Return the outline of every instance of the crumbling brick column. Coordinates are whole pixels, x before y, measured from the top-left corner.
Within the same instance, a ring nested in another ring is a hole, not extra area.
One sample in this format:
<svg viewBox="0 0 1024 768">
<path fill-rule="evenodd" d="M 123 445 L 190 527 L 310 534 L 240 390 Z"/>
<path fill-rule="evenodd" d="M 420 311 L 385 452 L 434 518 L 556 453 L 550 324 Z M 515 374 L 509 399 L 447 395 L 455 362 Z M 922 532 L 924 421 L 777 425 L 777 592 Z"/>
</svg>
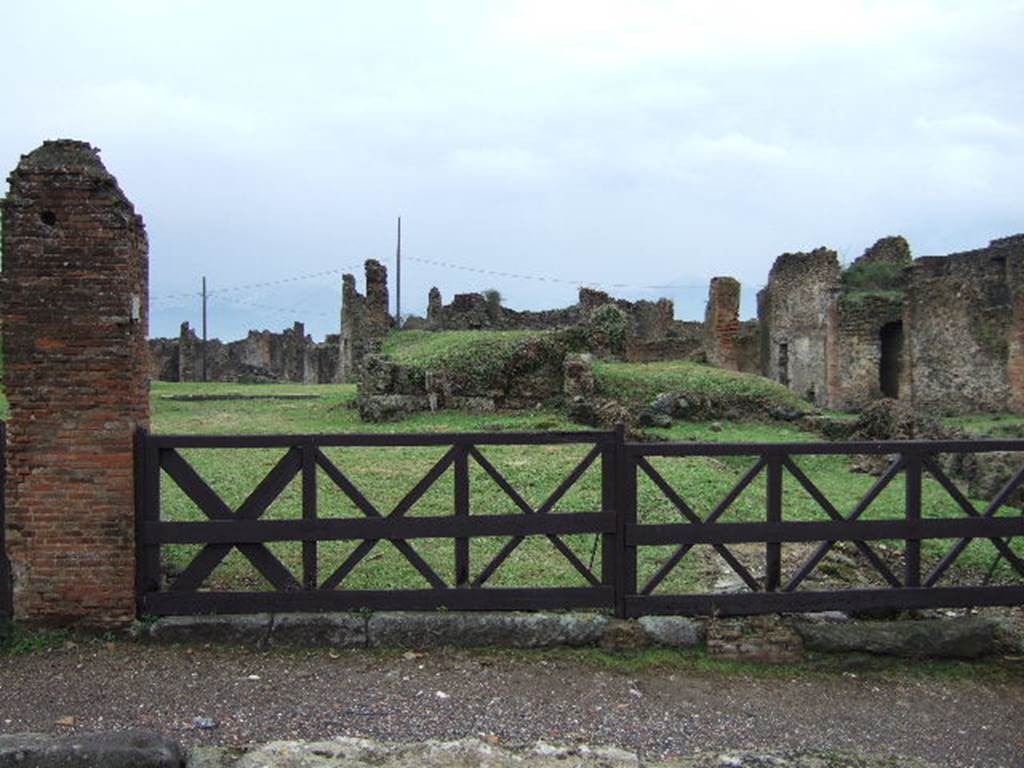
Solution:
<svg viewBox="0 0 1024 768">
<path fill-rule="evenodd" d="M 356 289 L 355 278 L 349 274 L 343 275 L 342 288 L 341 329 L 339 337 L 339 354 L 338 381 L 351 382 L 358 378 L 364 356 L 379 351 L 394 320 L 389 312 L 389 299 L 386 267 L 375 260 L 366 260 L 365 265 L 366 296 L 360 295 Z"/>
<path fill-rule="evenodd" d="M 9 556 L 13 570 L 15 617 L 29 622 L 118 626 L 135 618 L 133 434 L 149 424 L 147 351 L 148 251 L 143 223 L 94 149 L 82 141 L 49 141 L 23 158 L 9 178 L 10 190 L 3 202 L 2 336 L 5 359 L 4 384 L 10 407 L 6 459 L 8 470 L 6 519 Z"/>
<path fill-rule="evenodd" d="M 433 287 L 429 290 L 428 297 L 427 315 L 426 318 L 428 324 L 431 329 L 440 330 L 443 323 L 442 317 L 443 309 L 442 297 L 440 291 L 437 287 Z"/>
<path fill-rule="evenodd" d="M 721 368 L 732 370 L 738 370 L 737 336 L 739 327 L 740 283 L 732 277 L 715 277 L 710 281 L 704 328 L 705 352 L 708 363 Z"/>
</svg>

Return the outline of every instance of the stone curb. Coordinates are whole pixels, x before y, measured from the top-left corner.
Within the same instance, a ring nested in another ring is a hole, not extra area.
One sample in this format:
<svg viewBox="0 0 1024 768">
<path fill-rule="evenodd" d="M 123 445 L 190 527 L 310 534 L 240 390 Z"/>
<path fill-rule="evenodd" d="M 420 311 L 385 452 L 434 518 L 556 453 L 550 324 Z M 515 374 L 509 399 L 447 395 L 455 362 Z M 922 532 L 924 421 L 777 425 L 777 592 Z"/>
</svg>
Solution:
<svg viewBox="0 0 1024 768">
<path fill-rule="evenodd" d="M 279 741 L 257 746 L 241 754 L 218 748 L 200 748 L 192 751 L 187 768 L 413 768 L 615 768 L 769 768 L 827 768 L 831 766 L 849 768 L 928 768 L 924 763 L 901 757 L 877 757 L 820 751 L 742 750 L 648 760 L 631 751 L 617 748 L 585 745 L 565 746 L 538 741 L 531 745 L 512 747 L 489 743 L 476 738 L 467 738 L 455 741 L 428 740 L 419 742 L 391 743 L 359 738 L 341 737 L 327 741 L 309 742 Z"/>
<path fill-rule="evenodd" d="M 509 747 L 471 738 L 454 741 L 434 740 L 390 743 L 360 738 L 342 737 L 324 741 L 276 741 L 241 749 L 218 747 L 196 747 L 186 753 L 178 743 L 153 732 L 132 731 L 117 733 L 84 734 L 76 737 L 54 737 L 33 733 L 0 736 L 0 768 L 295 768 L 299 766 L 332 768 L 448 768 L 455 765 L 465 768 L 518 768 L 527 765 L 537 768 L 720 768 L 727 765 L 736 768 L 818 768 L 835 765 L 863 768 L 925 767 L 923 763 L 890 756 L 882 758 L 817 752 L 757 751 L 718 752 L 649 761 L 628 750 L 590 745 L 562 746 L 539 741 L 527 746 Z"/>
<path fill-rule="evenodd" d="M 997 654 L 1003 649 L 1000 640 L 1000 625 L 996 621 L 974 617 L 900 621 L 856 621 L 833 623 L 794 622 L 793 627 L 801 637 L 805 648 L 812 651 L 828 653 L 864 653 L 912 658 L 976 659 Z"/>
<path fill-rule="evenodd" d="M 886 621 L 858 621 L 830 615 L 759 616 L 708 621 L 677 616 L 649 616 L 627 621 L 589 613 L 438 612 L 393 612 L 368 613 L 300 613 L 164 617 L 149 625 L 137 625 L 138 638 L 161 643 L 208 643 L 257 647 L 401 648 L 474 647 L 515 648 L 600 647 L 609 652 L 633 651 L 653 646 L 676 648 L 706 647 L 713 656 L 768 661 L 798 661 L 806 651 L 822 653 L 862 653 L 917 658 L 974 659 L 1006 653 L 1021 653 L 1024 640 L 998 618 L 972 617 Z"/>
<path fill-rule="evenodd" d="M 35 733 L 6 735 L 0 735 L 0 768 L 181 768 L 185 763 L 186 756 L 179 743 L 156 733 L 145 731 L 126 731 L 113 733 L 86 734 L 70 737 L 58 737 Z"/>
<path fill-rule="evenodd" d="M 613 642 L 612 650 L 626 650 L 654 645 L 673 647 L 694 647 L 704 642 L 704 630 L 701 622 L 681 617 L 646 617 L 638 622 L 617 622 L 600 614 L 572 613 L 455 612 L 399 612 L 376 613 L 368 616 L 355 613 L 220 615 L 164 617 L 148 625 L 139 625 L 137 634 L 141 639 L 165 643 L 193 642 L 268 647 L 392 648 L 481 647 L 541 648 L 548 647 L 589 647 L 603 644 L 611 626 L 628 623 L 640 638 L 625 647 Z"/>
</svg>

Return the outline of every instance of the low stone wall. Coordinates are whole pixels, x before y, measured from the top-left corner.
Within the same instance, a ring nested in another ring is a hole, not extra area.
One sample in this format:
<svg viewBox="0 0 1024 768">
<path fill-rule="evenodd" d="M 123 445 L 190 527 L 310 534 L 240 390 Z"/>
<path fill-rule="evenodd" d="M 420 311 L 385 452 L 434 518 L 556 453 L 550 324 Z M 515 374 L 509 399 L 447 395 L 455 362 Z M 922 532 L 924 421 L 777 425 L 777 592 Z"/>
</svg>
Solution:
<svg viewBox="0 0 1024 768">
<path fill-rule="evenodd" d="M 339 376 L 339 335 L 328 335 L 323 343 L 316 343 L 305 333 L 303 324 L 296 322 L 292 328 L 279 332 L 251 330 L 244 339 L 230 342 L 210 338 L 205 345 L 205 381 L 253 383 L 276 382 L 313 383 L 331 383 Z M 158 338 L 148 340 L 151 376 L 157 380 L 188 382 L 204 380 L 204 354 L 202 342 L 188 323 L 183 323 L 178 339 Z"/>
</svg>

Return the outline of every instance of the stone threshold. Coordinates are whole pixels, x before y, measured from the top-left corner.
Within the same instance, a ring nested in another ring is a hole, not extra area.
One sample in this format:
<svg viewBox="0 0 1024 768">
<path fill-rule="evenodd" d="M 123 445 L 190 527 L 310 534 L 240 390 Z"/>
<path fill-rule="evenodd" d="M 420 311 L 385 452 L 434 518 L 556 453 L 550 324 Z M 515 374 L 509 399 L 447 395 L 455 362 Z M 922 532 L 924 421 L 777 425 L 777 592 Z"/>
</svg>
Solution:
<svg viewBox="0 0 1024 768">
<path fill-rule="evenodd" d="M 538 742 L 526 746 L 508 747 L 474 737 L 451 741 L 429 740 L 420 742 L 390 743 L 361 738 L 341 737 L 316 742 L 280 741 L 238 749 L 219 747 L 196 747 L 188 751 L 172 739 L 153 732 L 129 731 L 61 737 L 36 734 L 0 735 L 0 768 L 207 768 L 295 768 L 301 766 L 324 768 L 449 768 L 456 765 L 465 768 L 671 768 L 765 768 L 827 768 L 831 766 L 866 768 L 926 768 L 924 763 L 900 757 L 812 751 L 745 750 L 701 753 L 692 756 L 647 760 L 633 752 L 617 748 L 585 745 L 564 746 Z"/>
<path fill-rule="evenodd" d="M 591 613 L 427 612 L 397 611 L 374 613 L 299 613 L 175 616 L 136 625 L 135 636 L 140 640 L 164 643 L 208 643 L 266 648 L 401 648 L 417 650 L 442 647 L 465 648 L 481 647 L 510 648 L 599 647 L 608 652 L 631 652 L 651 647 L 704 648 L 713 656 L 771 662 L 801 661 L 808 652 L 882 655 L 909 658 L 972 659 L 1024 653 L 1024 637 L 1003 619 L 977 616 L 890 620 L 853 620 L 839 613 L 759 616 L 725 619 L 699 619 L 677 616 L 651 616 L 625 621 Z"/>
</svg>

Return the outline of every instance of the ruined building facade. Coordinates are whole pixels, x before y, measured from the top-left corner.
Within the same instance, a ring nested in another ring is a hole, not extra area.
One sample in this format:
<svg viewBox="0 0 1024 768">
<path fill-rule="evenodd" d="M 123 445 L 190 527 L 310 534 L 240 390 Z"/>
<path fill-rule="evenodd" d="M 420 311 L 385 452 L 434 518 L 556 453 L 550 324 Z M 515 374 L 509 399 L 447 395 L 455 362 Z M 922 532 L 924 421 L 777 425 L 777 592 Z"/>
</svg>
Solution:
<svg viewBox="0 0 1024 768">
<path fill-rule="evenodd" d="M 952 414 L 985 411 L 1024 411 L 1024 234 L 992 241 L 988 247 L 962 253 L 913 259 L 904 238 L 885 238 L 870 248 L 844 274 L 835 252 L 825 249 L 779 256 L 771 271 L 768 284 L 758 295 L 762 374 L 781 383 L 820 406 L 853 411 L 880 397 L 899 398 L 926 412 Z M 853 277 L 876 275 L 875 283 L 858 284 Z"/>
<path fill-rule="evenodd" d="M 316 343 L 305 333 L 303 324 L 299 322 L 280 333 L 253 330 L 243 339 L 226 343 L 218 339 L 209 339 L 205 346 L 189 323 L 184 322 L 177 338 L 156 338 L 149 341 L 151 377 L 156 380 L 189 382 L 216 381 L 255 383 L 269 382 L 330 383 L 336 380 L 338 365 L 338 335 L 329 335 L 324 343 Z"/>
</svg>

